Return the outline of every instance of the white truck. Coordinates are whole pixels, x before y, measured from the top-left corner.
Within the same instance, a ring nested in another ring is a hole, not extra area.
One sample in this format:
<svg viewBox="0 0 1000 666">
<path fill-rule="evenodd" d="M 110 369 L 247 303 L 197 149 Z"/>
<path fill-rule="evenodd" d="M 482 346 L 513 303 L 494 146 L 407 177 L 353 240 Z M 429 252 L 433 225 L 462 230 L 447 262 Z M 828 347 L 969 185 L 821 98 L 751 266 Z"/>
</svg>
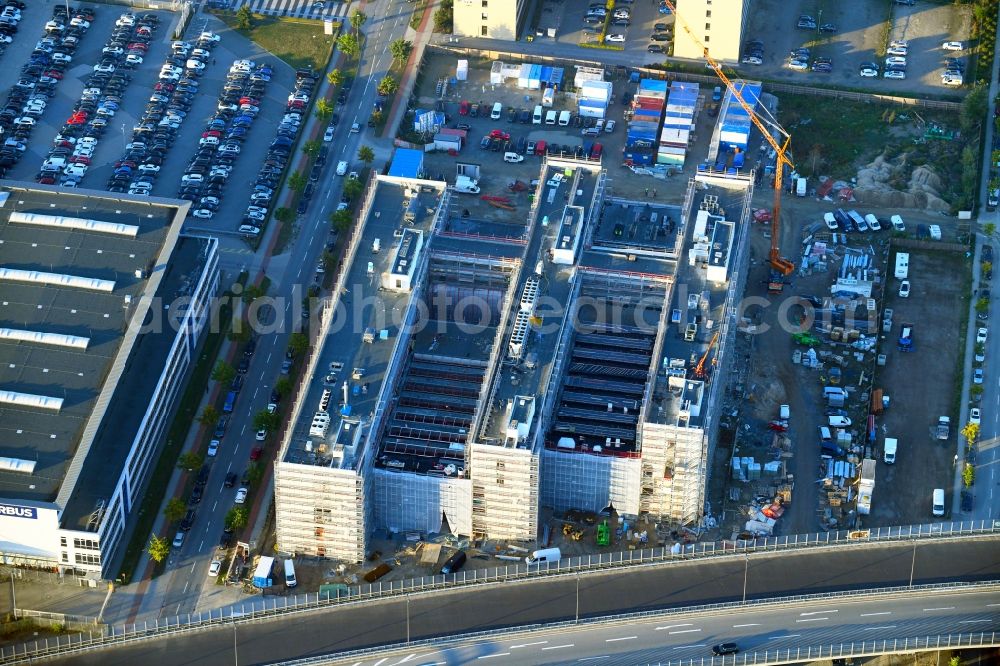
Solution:
<svg viewBox="0 0 1000 666">
<path fill-rule="evenodd" d="M 801 197 L 805 197 L 807 193 L 807 179 L 803 177 L 797 177 L 795 185 L 796 189 L 795 191 L 797 196 Z"/>
<path fill-rule="evenodd" d="M 950 436 L 950 417 L 946 416 L 940 416 L 937 422 L 936 429 L 936 438 L 939 440 L 948 440 Z"/>
<path fill-rule="evenodd" d="M 884 452 L 883 459 L 886 464 L 894 464 L 896 460 L 898 442 L 897 438 L 886 437 L 884 441 Z"/>
<path fill-rule="evenodd" d="M 896 255 L 894 276 L 901 280 L 907 279 L 908 275 L 909 254 L 904 252 L 900 252 Z"/>
<path fill-rule="evenodd" d="M 870 513 L 872 497 L 875 485 L 875 475 L 876 461 L 873 459 L 867 458 L 862 461 L 860 476 L 858 483 L 857 508 L 858 515 L 867 515 Z"/>
<path fill-rule="evenodd" d="M 458 192 L 476 194 L 480 193 L 480 188 L 478 185 L 478 181 L 467 176 L 460 175 L 456 177 L 455 190 Z"/>
</svg>

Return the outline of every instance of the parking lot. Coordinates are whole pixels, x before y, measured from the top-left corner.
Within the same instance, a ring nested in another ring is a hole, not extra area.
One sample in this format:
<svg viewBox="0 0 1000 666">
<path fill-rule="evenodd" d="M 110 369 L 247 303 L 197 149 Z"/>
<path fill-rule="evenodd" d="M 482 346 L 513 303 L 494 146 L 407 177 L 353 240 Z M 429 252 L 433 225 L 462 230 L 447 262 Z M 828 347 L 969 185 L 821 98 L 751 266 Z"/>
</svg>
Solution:
<svg viewBox="0 0 1000 666">
<path fill-rule="evenodd" d="M 907 40 L 905 79 L 888 80 L 883 77 L 884 58 L 877 55 L 884 46 L 881 42 L 888 9 L 886 4 L 849 0 L 840 4 L 818 3 L 813 0 L 795 0 L 790 4 L 767 0 L 759 0 L 751 15 L 744 41 L 756 39 L 764 43 L 763 65 L 742 65 L 741 72 L 748 76 L 756 75 L 790 82 L 858 87 L 864 89 L 912 94 L 943 94 L 951 90 L 941 83 L 945 57 L 957 57 L 967 62 L 966 51 L 945 51 L 941 47 L 944 41 L 968 39 L 969 21 L 966 7 L 949 4 L 935 4 L 919 1 L 912 5 L 892 4 L 893 22 L 889 40 Z M 810 61 L 820 58 L 829 58 L 833 64 L 829 72 L 795 71 L 788 67 L 790 51 L 804 47 L 810 49 Z M 880 65 L 879 77 L 866 78 L 859 74 L 861 63 L 874 62 Z M 813 17 L 816 29 L 797 29 L 797 19 L 803 15 Z M 819 28 L 826 23 L 836 25 L 836 32 L 821 32 Z"/>
<path fill-rule="evenodd" d="M 655 62 L 659 56 L 651 57 L 648 48 L 652 43 L 661 47 L 663 52 L 667 52 L 670 42 L 667 36 L 672 34 L 674 16 L 659 13 L 657 4 L 646 2 L 616 2 L 616 10 L 625 10 L 628 14 L 620 14 L 617 20 L 614 15 L 602 17 L 596 6 L 602 4 L 595 1 L 588 3 L 561 0 L 542 0 L 542 7 L 535 39 L 541 40 L 552 39 L 546 35 L 551 28 L 555 30 L 555 41 L 572 44 L 590 43 L 597 41 L 604 26 L 603 19 L 607 20 L 607 35 L 622 35 L 622 41 L 607 41 L 622 47 L 626 53 L 636 54 L 637 62 Z M 654 40 L 649 37 L 655 33 L 659 34 Z"/>
<path fill-rule="evenodd" d="M 481 140 L 494 129 L 510 135 L 511 145 L 516 149 L 523 138 L 524 149 L 532 141 L 537 152 L 539 141 L 544 141 L 547 152 L 553 144 L 570 154 L 596 143 L 601 144 L 601 161 L 608 174 L 608 190 L 611 195 L 631 198 L 656 195 L 664 200 L 672 196 L 682 196 L 687 180 L 683 174 L 664 179 L 635 175 L 621 164 L 627 126 L 623 116 L 626 107 L 621 102 L 623 92 L 635 93 L 637 85 L 608 71 L 608 78 L 613 79 L 614 102 L 608 108 L 607 119 L 616 121 L 612 132 L 601 131 L 598 136 L 583 136 L 584 119 L 577 120 L 577 102 L 569 96 L 557 93 L 552 110 L 572 112 L 569 126 L 533 124 L 530 117 L 536 105 L 540 104 L 541 92 L 517 88 L 513 79 L 504 84 L 491 85 L 489 81 L 490 62 L 470 61 L 468 80 L 449 87 L 443 105 L 448 127 L 469 126 L 467 145 L 456 158 L 443 153 L 428 153 L 425 161 L 429 174 L 435 177 L 441 174 L 448 183 L 454 183 L 456 161 L 496 165 L 484 171 L 483 194 L 491 188 L 490 178 L 496 174 L 498 189 L 506 188 L 507 173 L 527 174 L 533 172 L 530 178 L 538 178 L 539 157 L 528 155 L 521 164 L 503 163 L 503 152 L 480 149 Z M 421 88 L 416 91 L 418 105 L 428 109 L 439 103 L 434 89 L 439 78 L 454 75 L 455 58 L 432 54 L 425 57 Z M 692 175 L 697 163 L 705 159 L 711 137 L 711 128 L 716 119 L 704 113 L 697 116 L 697 129 L 684 172 Z M 475 117 L 459 114 L 462 100 L 486 109 Z M 490 120 L 490 106 L 500 101 L 504 108 L 501 120 Z M 570 83 L 576 69 L 567 66 L 563 75 Z M 527 124 L 520 122 L 521 110 L 529 115 Z M 508 120 L 511 108 L 515 115 L 515 122 Z"/>
<path fill-rule="evenodd" d="M 135 12 L 135 24 L 120 18 L 127 8 L 91 4 L 72 6 L 88 9 L 93 17 L 61 79 L 50 84 L 51 94 L 32 131 L 24 137 L 24 153 L 15 164 L 8 164 L 8 177 L 33 180 L 48 157 L 51 170 L 41 175 L 58 184 L 169 197 L 194 195 L 192 188 L 182 193 L 182 178 L 198 155 L 199 142 L 212 121 L 226 120 L 218 138 L 235 146 L 239 150 L 213 156 L 203 175 L 207 186 L 216 185 L 210 196 L 219 195 L 211 219 L 190 219 L 188 227 L 235 234 L 250 204 L 255 178 L 239 178 L 227 183 L 226 165 L 235 170 L 248 163 L 255 172 L 264 164 L 275 141 L 288 150 L 295 133 L 280 140 L 276 132 L 290 101 L 288 95 L 295 87 L 295 71 L 275 57 L 269 55 L 211 17 L 198 17 L 189 28 L 188 48 L 173 49 L 170 37 L 173 14 L 164 12 Z M 52 14 L 26 11 L 15 40 L 3 57 L 11 64 L 27 63 Z M 250 92 L 260 96 L 252 99 L 225 88 L 233 61 L 250 58 L 255 68 L 238 82 L 247 85 L 253 73 L 268 72 L 266 82 L 258 75 Z M 141 49 L 131 47 L 144 15 L 152 29 Z M 141 54 L 134 65 L 124 63 L 129 53 Z M 240 101 L 258 101 L 254 108 L 240 109 Z M 77 163 L 68 174 L 60 159 Z M 248 114 L 253 117 L 235 127 L 233 121 Z M 0 94 L 8 94 L 16 80 L 5 79 L 7 89 Z M 199 43 L 198 36 L 203 31 L 214 36 Z M 69 130 L 64 124 L 71 119 L 78 130 Z M 235 104 L 221 115 L 219 105 Z M 95 73 L 95 65 L 99 65 L 107 71 Z M 54 142 L 61 132 L 62 147 Z"/>
</svg>

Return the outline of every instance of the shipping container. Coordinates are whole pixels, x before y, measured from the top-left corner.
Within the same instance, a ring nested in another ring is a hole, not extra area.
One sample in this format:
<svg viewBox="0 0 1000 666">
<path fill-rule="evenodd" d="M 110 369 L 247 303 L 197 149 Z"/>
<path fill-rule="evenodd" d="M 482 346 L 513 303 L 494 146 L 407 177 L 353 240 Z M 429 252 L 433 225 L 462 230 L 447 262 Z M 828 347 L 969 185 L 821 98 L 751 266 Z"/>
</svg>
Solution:
<svg viewBox="0 0 1000 666">
<path fill-rule="evenodd" d="M 634 150 L 627 150 L 623 152 L 623 163 L 630 163 L 636 165 L 648 165 L 653 163 L 655 155 L 652 151 Z"/>
</svg>

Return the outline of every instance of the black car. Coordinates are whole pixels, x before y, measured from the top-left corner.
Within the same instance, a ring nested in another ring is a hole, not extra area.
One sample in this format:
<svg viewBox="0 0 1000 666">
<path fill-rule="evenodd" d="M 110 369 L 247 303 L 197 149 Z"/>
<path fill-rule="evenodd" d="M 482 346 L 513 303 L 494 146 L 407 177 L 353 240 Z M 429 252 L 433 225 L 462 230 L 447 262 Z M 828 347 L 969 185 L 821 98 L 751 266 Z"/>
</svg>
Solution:
<svg viewBox="0 0 1000 666">
<path fill-rule="evenodd" d="M 233 536 L 224 532 L 220 537 L 219 546 L 221 548 L 228 548 L 232 546 Z"/>
<path fill-rule="evenodd" d="M 713 646 L 712 650 L 715 655 L 737 654 L 740 650 L 739 645 L 731 641 Z"/>
<path fill-rule="evenodd" d="M 241 479 L 241 485 L 247 487 L 250 485 L 250 470 L 248 469 L 243 472 Z"/>
<path fill-rule="evenodd" d="M 993 259 L 993 250 L 992 245 L 983 245 L 982 254 L 982 260 L 988 262 L 992 263 Z"/>
<path fill-rule="evenodd" d="M 964 490 L 961 493 L 961 511 L 967 513 L 971 512 L 973 509 L 973 495 L 970 491 Z"/>
<path fill-rule="evenodd" d="M 190 498 L 190 503 L 195 504 L 200 503 L 203 497 L 203 490 L 201 486 L 195 486 L 192 490 Z"/>
<path fill-rule="evenodd" d="M 235 472 L 231 472 L 226 475 L 224 487 L 231 488 L 235 486 L 238 476 Z"/>
<path fill-rule="evenodd" d="M 185 532 L 190 531 L 196 518 L 197 513 L 195 509 L 188 509 L 187 513 L 183 519 L 180 524 L 180 530 Z"/>
</svg>

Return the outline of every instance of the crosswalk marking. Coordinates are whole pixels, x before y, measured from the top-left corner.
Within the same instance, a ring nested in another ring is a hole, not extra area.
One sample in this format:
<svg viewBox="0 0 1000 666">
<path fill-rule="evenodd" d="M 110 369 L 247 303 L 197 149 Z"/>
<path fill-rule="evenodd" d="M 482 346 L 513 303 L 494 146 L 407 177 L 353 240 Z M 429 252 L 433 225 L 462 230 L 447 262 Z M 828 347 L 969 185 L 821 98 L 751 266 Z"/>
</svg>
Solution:
<svg viewBox="0 0 1000 666">
<path fill-rule="evenodd" d="M 328 0 L 320 8 L 315 0 L 236 0 L 232 8 L 236 10 L 245 5 L 250 7 L 251 11 L 258 14 L 272 16 L 285 16 L 295 18 L 312 19 L 319 20 L 326 19 L 347 18 L 351 2 L 332 2 Z"/>
</svg>

